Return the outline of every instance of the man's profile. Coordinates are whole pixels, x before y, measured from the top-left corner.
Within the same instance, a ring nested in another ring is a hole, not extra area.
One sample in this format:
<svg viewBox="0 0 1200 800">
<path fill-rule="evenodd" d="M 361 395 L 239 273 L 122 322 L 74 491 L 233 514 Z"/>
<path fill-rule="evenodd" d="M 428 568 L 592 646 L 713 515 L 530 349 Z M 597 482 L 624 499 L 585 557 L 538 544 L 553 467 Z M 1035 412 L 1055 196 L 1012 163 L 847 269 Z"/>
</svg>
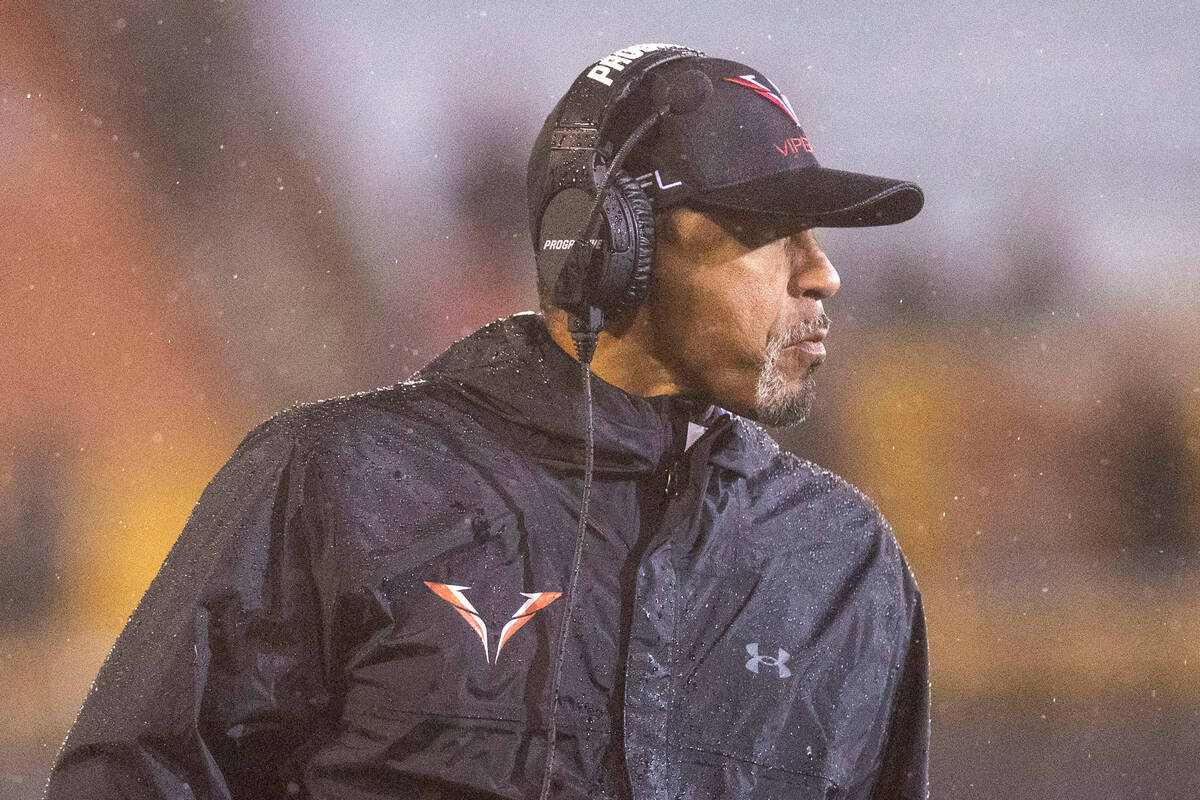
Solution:
<svg viewBox="0 0 1200 800">
<path fill-rule="evenodd" d="M 922 192 L 912 183 L 820 167 L 786 95 L 753 67 L 669 45 L 626 47 L 588 66 L 549 116 L 530 154 L 528 196 L 542 310 L 501 317 L 459 340 L 401 384 L 282 410 L 249 433 L 203 493 L 187 524 L 101 669 L 49 776 L 46 797 L 245 798 L 926 798 L 929 725 L 926 643 L 920 593 L 889 525 L 872 501 L 842 478 L 780 448 L 761 426 L 795 426 L 808 414 L 831 320 L 823 307 L 841 285 L 812 228 L 902 223 L 920 211 Z"/>
</svg>

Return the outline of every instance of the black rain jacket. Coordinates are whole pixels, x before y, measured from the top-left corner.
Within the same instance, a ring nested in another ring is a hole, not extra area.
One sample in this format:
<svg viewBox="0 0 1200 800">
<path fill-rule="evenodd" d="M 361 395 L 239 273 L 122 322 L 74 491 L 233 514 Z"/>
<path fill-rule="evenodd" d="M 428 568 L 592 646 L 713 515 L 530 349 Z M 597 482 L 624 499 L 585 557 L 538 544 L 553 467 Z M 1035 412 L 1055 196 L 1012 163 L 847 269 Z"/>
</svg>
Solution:
<svg viewBox="0 0 1200 800">
<path fill-rule="evenodd" d="M 586 412 L 580 365 L 549 337 L 540 314 L 525 311 L 486 324 L 396 386 L 286 409 L 251 431 L 205 489 L 183 530 L 103 665 L 48 777 L 48 800 L 92 798 L 231 799 L 309 797 L 327 800 L 536 798 L 547 751 L 552 660 L 577 532 L 585 461 Z M 870 499 L 840 477 L 780 448 L 758 424 L 722 409 L 671 396 L 636 397 L 593 376 L 595 455 L 586 544 L 560 684 L 553 797 L 648 800 L 730 798 L 926 798 L 929 708 L 924 620 L 918 588 L 887 522 Z"/>
</svg>

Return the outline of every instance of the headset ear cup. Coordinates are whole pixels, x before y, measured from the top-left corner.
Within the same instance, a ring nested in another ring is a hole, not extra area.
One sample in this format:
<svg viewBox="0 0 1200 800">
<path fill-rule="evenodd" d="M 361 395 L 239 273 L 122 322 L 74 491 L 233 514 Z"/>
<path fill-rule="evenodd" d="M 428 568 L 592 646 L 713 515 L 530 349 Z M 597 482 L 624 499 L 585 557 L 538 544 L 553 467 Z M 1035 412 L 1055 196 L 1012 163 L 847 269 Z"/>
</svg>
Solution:
<svg viewBox="0 0 1200 800">
<path fill-rule="evenodd" d="M 619 193 L 633 220 L 631 232 L 632 246 L 627 257 L 631 263 L 625 265 L 629 275 L 624 288 L 615 304 L 608 312 L 608 316 L 615 317 L 638 306 L 648 293 L 654 245 L 654 219 L 652 201 L 635 179 L 623 170 L 618 170 L 611 190 Z"/>
</svg>

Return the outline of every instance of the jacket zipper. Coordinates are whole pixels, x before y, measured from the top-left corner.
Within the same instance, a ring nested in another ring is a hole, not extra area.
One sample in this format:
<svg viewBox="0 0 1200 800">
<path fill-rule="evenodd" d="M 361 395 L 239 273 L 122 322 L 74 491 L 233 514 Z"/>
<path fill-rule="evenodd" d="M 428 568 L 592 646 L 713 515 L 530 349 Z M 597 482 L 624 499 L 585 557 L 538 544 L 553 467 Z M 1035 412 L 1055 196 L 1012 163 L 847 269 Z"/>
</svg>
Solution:
<svg viewBox="0 0 1200 800">
<path fill-rule="evenodd" d="M 686 457 L 686 453 L 678 457 L 669 467 L 665 484 L 664 491 L 665 497 L 669 499 L 678 495 L 680 490 L 679 483 L 679 475 Z"/>
</svg>

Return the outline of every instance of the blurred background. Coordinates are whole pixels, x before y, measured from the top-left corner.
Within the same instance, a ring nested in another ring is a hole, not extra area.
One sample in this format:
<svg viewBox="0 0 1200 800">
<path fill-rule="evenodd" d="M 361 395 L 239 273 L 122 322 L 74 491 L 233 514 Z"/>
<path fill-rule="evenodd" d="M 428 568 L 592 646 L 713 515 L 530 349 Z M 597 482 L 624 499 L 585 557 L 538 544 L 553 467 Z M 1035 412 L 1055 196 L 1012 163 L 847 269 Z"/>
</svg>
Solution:
<svg viewBox="0 0 1200 800">
<path fill-rule="evenodd" d="M 124 2 L 0 3 L 0 798 L 35 798 L 94 675 L 209 480 L 249 429 L 286 406 L 398 383 L 454 341 L 497 317 L 537 307 L 524 195 L 527 152 L 546 114 L 583 67 L 614 49 L 642 41 L 676 42 L 754 65 L 784 89 L 823 165 L 917 180 L 927 193 L 924 211 L 900 227 L 817 231 L 842 280 L 813 417 L 780 443 L 844 476 L 873 497 L 892 522 L 924 595 L 929 630 L 933 707 L 933 798 L 1192 798 L 1200 796 L 1200 197 L 1200 15 L 1192 3 L 811 3 L 437 3 Z"/>
</svg>

